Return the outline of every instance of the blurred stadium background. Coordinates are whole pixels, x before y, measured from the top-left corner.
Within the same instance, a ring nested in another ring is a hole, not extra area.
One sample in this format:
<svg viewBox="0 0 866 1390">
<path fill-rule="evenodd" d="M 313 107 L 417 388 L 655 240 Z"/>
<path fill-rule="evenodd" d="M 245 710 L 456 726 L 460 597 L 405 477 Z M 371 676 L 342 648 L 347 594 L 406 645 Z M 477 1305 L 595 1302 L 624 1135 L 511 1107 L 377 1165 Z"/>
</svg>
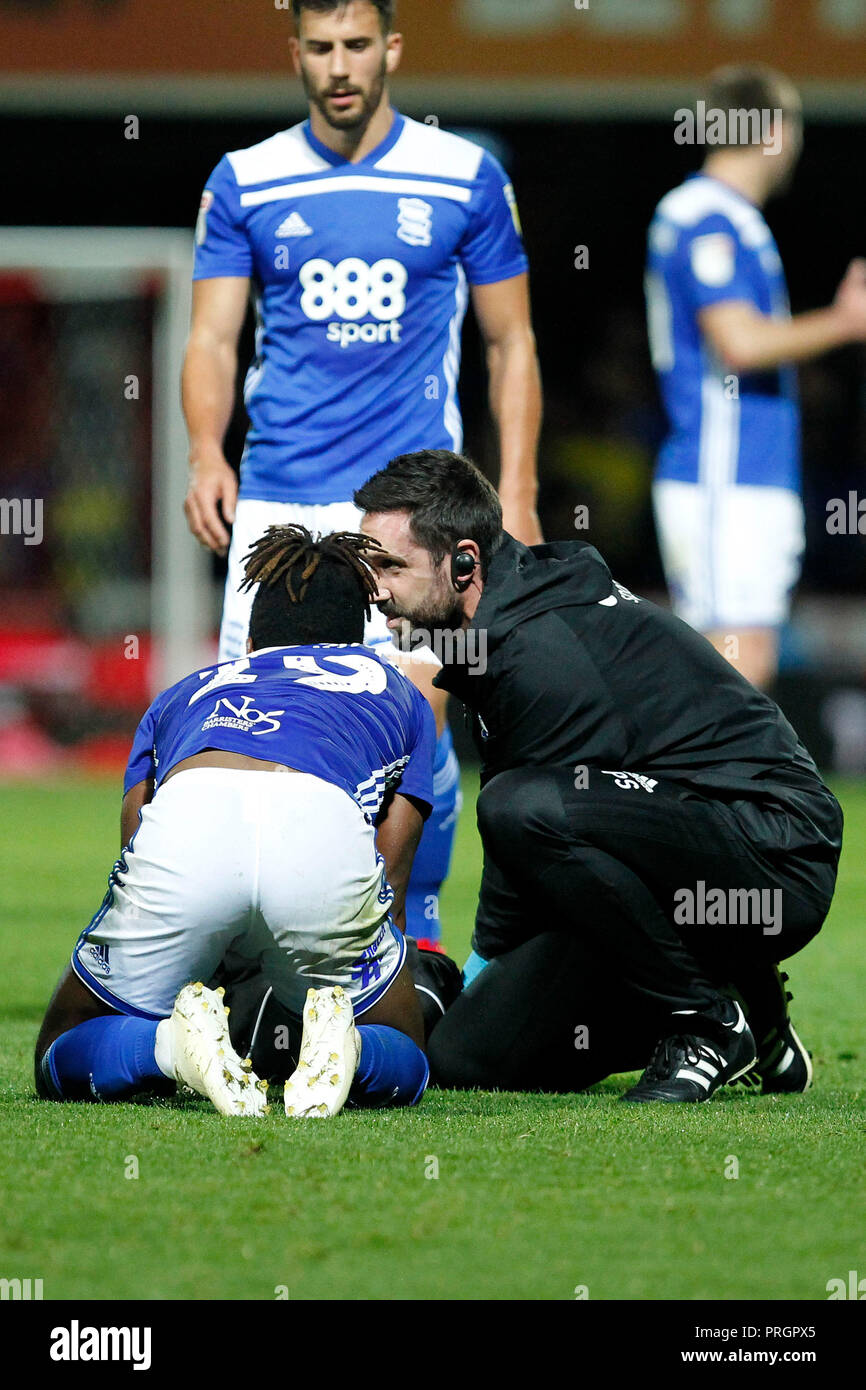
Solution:
<svg viewBox="0 0 866 1390">
<path fill-rule="evenodd" d="M 39 545 L 13 534 L 0 535 L 0 775 L 64 766 L 113 769 L 124 760 L 129 736 L 154 684 L 213 653 L 223 573 L 189 539 L 182 516 L 186 447 L 177 393 L 195 215 L 203 182 L 224 151 L 248 145 L 305 115 L 302 90 L 290 75 L 286 43 L 292 20 L 283 0 L 0 0 L 0 116 L 6 153 L 0 255 L 0 499 L 42 500 L 44 535 Z M 722 62 L 763 60 L 790 74 L 805 96 L 806 149 L 792 190 L 767 211 L 786 266 L 795 312 L 828 302 L 851 256 L 865 252 L 866 0 L 436 0 L 399 0 L 407 56 L 393 86 L 394 102 L 408 114 L 489 142 L 513 175 L 531 262 L 535 319 L 546 392 L 546 420 L 541 452 L 541 516 L 549 538 L 583 537 L 597 545 L 624 583 L 654 597 L 664 593 L 648 500 L 652 462 L 663 428 L 644 330 L 642 285 L 645 231 L 656 200 L 700 162 L 701 151 L 674 143 L 674 111 L 698 96 L 703 75 Z M 809 549 L 776 695 L 825 769 L 866 772 L 866 536 L 827 534 L 827 502 L 866 488 L 866 349 L 841 351 L 801 370 Z M 471 323 L 466 334 L 462 390 L 468 451 L 495 475 L 495 443 L 486 413 L 481 348 Z M 230 453 L 237 459 L 245 427 L 240 411 L 232 427 Z M 574 532 L 574 512 L 589 505 L 590 530 Z"/>
</svg>

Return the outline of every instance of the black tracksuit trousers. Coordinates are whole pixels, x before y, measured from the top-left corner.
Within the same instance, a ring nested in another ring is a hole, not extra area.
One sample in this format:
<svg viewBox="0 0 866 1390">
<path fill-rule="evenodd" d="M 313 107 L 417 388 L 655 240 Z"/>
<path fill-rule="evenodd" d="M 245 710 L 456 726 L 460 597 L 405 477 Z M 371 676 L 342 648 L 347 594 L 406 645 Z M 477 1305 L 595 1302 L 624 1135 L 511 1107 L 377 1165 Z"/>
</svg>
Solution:
<svg viewBox="0 0 866 1390">
<path fill-rule="evenodd" d="M 800 951 L 821 928 L 832 899 L 841 838 L 842 813 L 826 789 L 816 794 L 814 822 L 801 793 L 793 810 L 778 802 L 713 799 L 677 784 L 592 768 L 569 770 L 526 767 L 501 773 L 484 785 L 477 808 L 485 861 L 473 946 L 490 964 L 454 1004 L 430 1038 L 431 1072 L 440 1085 L 575 1090 L 615 1071 L 643 1068 L 658 1038 L 671 1031 L 671 1015 L 680 1010 L 701 1010 L 712 1002 L 718 985 L 734 983 L 747 1000 L 754 982 L 760 993 L 772 965 Z"/>
</svg>

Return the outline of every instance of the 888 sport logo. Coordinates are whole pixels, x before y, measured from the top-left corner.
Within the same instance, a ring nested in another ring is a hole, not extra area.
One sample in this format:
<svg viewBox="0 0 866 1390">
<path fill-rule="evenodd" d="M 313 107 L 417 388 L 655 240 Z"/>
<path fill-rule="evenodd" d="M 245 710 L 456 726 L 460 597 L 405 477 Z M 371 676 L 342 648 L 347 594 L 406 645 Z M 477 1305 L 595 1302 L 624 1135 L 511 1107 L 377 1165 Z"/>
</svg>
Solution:
<svg viewBox="0 0 866 1390">
<path fill-rule="evenodd" d="M 409 274 L 401 262 L 392 258 L 383 258 L 371 264 L 358 257 L 348 257 L 334 264 L 323 258 L 312 258 L 301 267 L 299 274 L 301 290 L 300 307 L 307 318 L 314 322 L 329 320 L 326 338 L 344 349 L 355 343 L 400 342 L 402 327 L 400 320 L 406 308 L 405 290 Z"/>
</svg>

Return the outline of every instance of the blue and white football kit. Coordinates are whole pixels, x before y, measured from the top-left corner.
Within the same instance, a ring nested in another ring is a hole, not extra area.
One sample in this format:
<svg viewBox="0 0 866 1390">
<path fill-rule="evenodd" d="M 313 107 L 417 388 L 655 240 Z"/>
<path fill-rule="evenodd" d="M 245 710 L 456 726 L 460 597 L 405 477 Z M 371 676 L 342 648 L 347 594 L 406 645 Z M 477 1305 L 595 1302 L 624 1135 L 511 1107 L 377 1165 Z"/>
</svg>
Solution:
<svg viewBox="0 0 866 1390">
<path fill-rule="evenodd" d="M 457 390 L 462 329 L 469 287 L 510 279 L 528 270 L 513 190 L 503 169 L 487 151 L 465 139 L 395 113 L 388 136 L 360 162 L 350 163 L 317 140 L 308 121 L 222 159 L 206 184 L 198 220 L 194 279 L 241 276 L 253 282 L 257 317 L 256 356 L 245 381 L 245 402 L 251 423 L 243 454 L 220 637 L 220 661 L 238 657 L 244 652 L 253 592 L 240 593 L 244 556 L 268 525 L 296 522 L 316 531 L 357 530 L 361 515 L 351 501 L 354 491 L 394 456 L 425 448 L 462 449 L 462 426 Z M 423 835 L 407 897 L 407 929 L 417 937 L 438 937 L 438 886 L 448 866 L 458 805 L 458 768 L 447 730 L 437 749 L 437 805 Z M 384 620 L 376 611 L 365 636 L 366 643 L 394 651 Z"/>
<path fill-rule="evenodd" d="M 125 791 L 153 776 L 155 798 L 142 808 L 139 827 L 111 873 L 106 899 L 73 950 L 72 968 L 92 992 L 124 1014 L 153 1019 L 169 1016 L 177 993 L 190 979 L 209 979 L 227 952 L 259 964 L 280 1003 L 299 1016 L 309 987 L 342 985 L 360 1015 L 385 994 L 403 965 L 406 942 L 389 917 L 393 896 L 375 847 L 374 820 L 392 787 L 432 808 L 435 724 L 429 704 L 402 674 L 363 646 L 278 647 L 190 675 L 157 697 L 139 724 L 125 776 Z M 214 768 L 183 769 L 162 786 L 172 767 L 206 748 L 229 750 L 296 770 L 285 774 Z"/>
<path fill-rule="evenodd" d="M 389 136 L 362 161 L 351 164 L 319 142 L 306 121 L 250 148 L 226 155 L 207 182 L 198 225 L 194 278 L 249 277 L 254 283 L 258 318 L 256 358 L 247 375 L 244 398 L 251 422 L 241 468 L 240 498 L 315 505 L 350 500 L 355 490 L 395 455 L 423 447 L 461 449 L 462 432 L 457 393 L 461 328 L 467 305 L 467 286 L 509 279 L 527 271 L 511 185 L 490 153 L 469 141 L 395 113 Z"/>
<path fill-rule="evenodd" d="M 706 307 L 728 301 L 746 301 L 763 314 L 786 318 L 790 312 L 783 269 L 775 242 L 760 211 L 742 195 L 717 179 L 697 174 L 661 199 L 650 228 L 646 288 L 650 344 L 670 427 L 657 461 L 654 501 L 661 554 L 674 608 L 693 626 L 704 631 L 734 627 L 776 627 L 785 620 L 804 545 L 803 511 L 800 496 L 800 423 L 795 370 L 784 368 L 735 375 L 719 361 L 701 332 L 697 316 Z"/>
</svg>

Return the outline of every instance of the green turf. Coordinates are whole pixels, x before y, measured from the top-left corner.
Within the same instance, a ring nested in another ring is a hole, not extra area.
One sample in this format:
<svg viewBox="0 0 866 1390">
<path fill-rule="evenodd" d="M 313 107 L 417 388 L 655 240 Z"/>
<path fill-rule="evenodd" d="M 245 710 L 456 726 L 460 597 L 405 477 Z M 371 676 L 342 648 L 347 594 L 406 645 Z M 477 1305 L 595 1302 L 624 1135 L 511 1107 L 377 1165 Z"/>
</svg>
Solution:
<svg viewBox="0 0 866 1390">
<path fill-rule="evenodd" d="M 119 798 L 113 782 L 0 786 L 0 1105 L 1 1277 L 43 1278 L 46 1298 L 272 1298 L 284 1287 L 290 1298 L 571 1299 L 582 1285 L 591 1299 L 826 1299 L 827 1280 L 865 1269 L 863 1152 L 866 1062 L 862 940 L 866 890 L 866 788 L 840 787 L 847 820 L 846 850 L 836 904 L 824 933 L 792 967 L 796 1022 L 816 1056 L 816 1085 L 808 1095 L 785 1099 L 726 1092 L 702 1107 L 622 1107 L 619 1077 L 576 1097 L 431 1092 L 415 1112 L 345 1113 L 332 1123 L 289 1126 L 277 1109 L 263 1123 L 226 1121 L 202 1103 L 156 1102 L 113 1106 L 53 1105 L 34 1099 L 29 1056 L 41 1012 L 75 936 L 98 904 L 116 848 Z M 454 869 L 444 904 L 446 943 L 458 958 L 467 950 L 478 865 L 469 780 Z"/>
</svg>

